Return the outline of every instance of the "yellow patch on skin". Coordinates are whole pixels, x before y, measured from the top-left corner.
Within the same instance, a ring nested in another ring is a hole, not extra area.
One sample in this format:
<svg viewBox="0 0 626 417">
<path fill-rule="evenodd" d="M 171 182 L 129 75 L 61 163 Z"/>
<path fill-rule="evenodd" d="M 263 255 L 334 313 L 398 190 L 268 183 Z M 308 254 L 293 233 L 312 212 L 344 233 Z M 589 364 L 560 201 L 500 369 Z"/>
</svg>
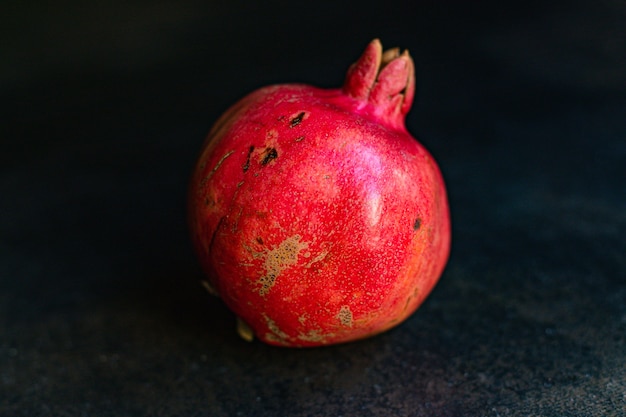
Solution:
<svg viewBox="0 0 626 417">
<path fill-rule="evenodd" d="M 275 321 L 266 315 L 265 316 L 266 323 L 271 333 L 266 334 L 266 337 L 275 341 L 283 342 L 287 342 L 289 340 L 289 336 L 279 328 Z"/>
<path fill-rule="evenodd" d="M 315 257 L 309 262 L 304 266 L 307 268 L 311 268 L 311 266 L 315 263 L 322 261 L 329 253 L 329 251 L 327 250 L 325 250 Z M 309 255 L 310 257 L 310 252 Z"/>
<path fill-rule="evenodd" d="M 259 294 L 262 296 L 266 296 L 274 285 L 277 278 L 283 270 L 297 263 L 299 253 L 304 249 L 308 247 L 307 243 L 301 242 L 301 235 L 295 235 L 285 239 L 278 247 L 266 252 L 264 265 L 266 272 L 258 281 L 260 285 Z"/>
<path fill-rule="evenodd" d="M 326 335 L 324 335 L 320 334 L 321 330 L 316 329 L 312 330 L 309 330 L 306 334 L 302 333 L 299 334 L 298 337 L 299 340 L 307 342 L 323 342 L 325 339 Z"/>
<path fill-rule="evenodd" d="M 348 305 L 345 305 L 341 307 L 339 312 L 336 317 L 337 317 L 342 325 L 347 327 L 351 327 L 353 318 L 352 313 Z"/>
<path fill-rule="evenodd" d="M 273 342 L 280 345 L 284 345 L 288 346 L 290 344 L 289 343 L 273 334 L 268 332 L 267 334 L 266 332 L 265 339 L 269 342 Z"/>
</svg>

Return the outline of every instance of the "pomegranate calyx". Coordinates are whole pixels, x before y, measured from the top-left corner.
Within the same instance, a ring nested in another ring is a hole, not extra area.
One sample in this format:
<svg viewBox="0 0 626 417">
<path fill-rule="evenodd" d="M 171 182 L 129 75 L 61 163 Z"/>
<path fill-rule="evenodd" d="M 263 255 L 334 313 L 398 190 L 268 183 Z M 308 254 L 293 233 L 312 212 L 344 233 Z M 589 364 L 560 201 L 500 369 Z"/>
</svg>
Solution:
<svg viewBox="0 0 626 417">
<path fill-rule="evenodd" d="M 414 62 L 406 49 L 402 54 L 398 48 L 392 48 L 383 52 L 382 45 L 379 39 L 375 39 L 370 42 L 361 56 L 348 70 L 343 87 L 344 94 L 368 103 L 374 107 L 374 115 L 393 124 L 403 123 L 403 119 L 410 109 L 414 98 L 415 84 Z"/>
</svg>

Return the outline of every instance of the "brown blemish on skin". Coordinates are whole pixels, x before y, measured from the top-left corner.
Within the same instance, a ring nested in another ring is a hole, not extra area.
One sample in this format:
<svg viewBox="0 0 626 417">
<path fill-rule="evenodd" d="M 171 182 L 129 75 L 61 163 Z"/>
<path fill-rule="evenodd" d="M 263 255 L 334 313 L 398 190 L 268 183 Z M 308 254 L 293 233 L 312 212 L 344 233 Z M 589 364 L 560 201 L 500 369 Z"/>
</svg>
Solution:
<svg viewBox="0 0 626 417">
<path fill-rule="evenodd" d="M 265 260 L 264 265 L 266 272 L 257 282 L 260 284 L 259 293 L 262 296 L 266 296 L 274 285 L 277 278 L 281 272 L 297 263 L 299 253 L 309 245 L 301 241 L 301 235 L 295 235 L 285 239 L 278 247 L 265 252 Z"/>
<path fill-rule="evenodd" d="M 267 295 L 275 283 L 276 277 L 277 279 L 277 274 L 272 272 L 268 272 L 268 273 L 259 279 L 258 283 L 262 286 L 259 290 L 259 295 L 263 296 Z"/>
<path fill-rule="evenodd" d="M 418 217 L 415 221 L 413 225 L 413 230 L 416 231 L 420 228 L 422 223 L 422 219 Z"/>
<path fill-rule="evenodd" d="M 298 115 L 291 119 L 290 123 L 290 127 L 293 128 L 297 126 L 301 123 L 304 118 L 306 114 L 305 112 L 300 112 Z"/>
<path fill-rule="evenodd" d="M 342 305 L 339 312 L 337 315 L 337 317 L 342 325 L 347 327 L 351 327 L 353 318 L 352 313 L 348 305 Z"/>
<path fill-rule="evenodd" d="M 250 166 L 250 159 L 253 152 L 255 148 L 251 145 L 249 148 L 247 155 L 246 161 L 242 167 L 244 173 L 247 172 Z"/>
<path fill-rule="evenodd" d="M 269 162 L 277 158 L 278 157 L 278 153 L 276 149 L 272 147 L 268 147 L 263 151 L 262 156 L 260 163 L 263 166 L 267 165 Z"/>
</svg>

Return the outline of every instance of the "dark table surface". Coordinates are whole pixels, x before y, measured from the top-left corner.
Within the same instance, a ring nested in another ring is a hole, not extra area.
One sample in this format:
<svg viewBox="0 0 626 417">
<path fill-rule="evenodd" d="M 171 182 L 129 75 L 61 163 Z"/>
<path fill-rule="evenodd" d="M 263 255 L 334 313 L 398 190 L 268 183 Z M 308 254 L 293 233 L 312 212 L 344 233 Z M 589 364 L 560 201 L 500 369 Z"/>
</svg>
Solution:
<svg viewBox="0 0 626 417">
<path fill-rule="evenodd" d="M 626 407 L 626 5 L 623 1 L 454 1 L 363 3 L 319 2 L 297 4 L 226 1 L 71 3 L 16 2 L 3 8 L 0 70 L 0 416 L 624 416 Z M 192 165 L 209 126 L 225 108 L 250 90 L 270 83 L 295 81 L 330 87 L 341 84 L 345 70 L 372 37 L 380 37 L 384 45 L 408 48 L 417 62 L 418 92 L 407 126 L 437 158 L 448 184 L 454 228 L 452 255 L 440 283 L 416 314 L 396 329 L 369 340 L 322 349 L 291 350 L 244 342 L 235 335 L 233 315 L 198 284 L 202 276 L 190 245 L 185 217 L 185 193 Z"/>
</svg>

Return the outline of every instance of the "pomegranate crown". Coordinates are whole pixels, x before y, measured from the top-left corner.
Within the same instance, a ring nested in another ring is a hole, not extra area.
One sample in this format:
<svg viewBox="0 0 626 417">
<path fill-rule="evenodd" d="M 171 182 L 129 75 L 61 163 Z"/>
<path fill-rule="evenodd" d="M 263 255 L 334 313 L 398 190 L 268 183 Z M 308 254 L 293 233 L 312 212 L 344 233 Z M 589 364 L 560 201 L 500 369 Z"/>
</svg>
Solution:
<svg viewBox="0 0 626 417">
<path fill-rule="evenodd" d="M 415 92 L 415 85 L 414 62 L 406 49 L 401 54 L 399 48 L 389 49 L 383 52 L 382 45 L 379 39 L 375 39 L 370 42 L 361 56 L 348 70 L 342 91 L 347 95 L 359 100 L 366 102 L 373 106 L 375 115 L 391 122 L 399 122 L 403 124 L 404 117 L 411 108 Z"/>
</svg>

